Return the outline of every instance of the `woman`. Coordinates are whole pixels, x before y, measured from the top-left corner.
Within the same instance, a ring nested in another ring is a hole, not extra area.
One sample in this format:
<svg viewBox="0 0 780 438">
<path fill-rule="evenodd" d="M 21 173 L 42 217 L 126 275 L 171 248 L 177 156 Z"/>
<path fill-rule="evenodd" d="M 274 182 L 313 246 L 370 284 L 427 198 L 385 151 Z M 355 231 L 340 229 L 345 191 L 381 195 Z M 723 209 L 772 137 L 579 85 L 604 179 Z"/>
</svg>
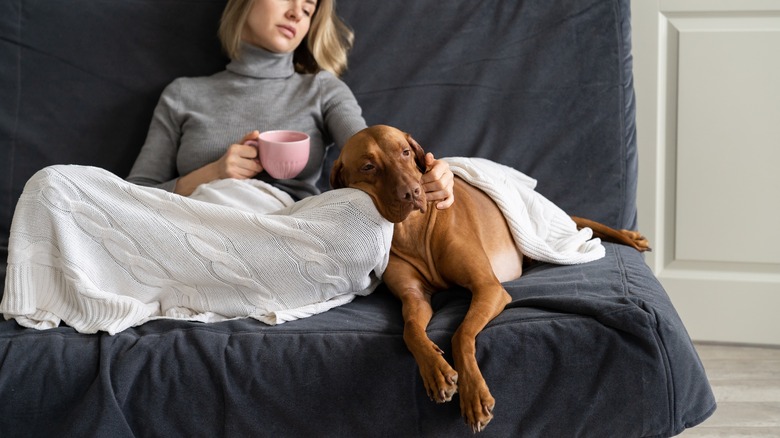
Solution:
<svg viewBox="0 0 780 438">
<path fill-rule="evenodd" d="M 11 231 L 6 284 L 0 312 L 27 327 L 52 328 L 64 321 L 81 332 L 105 331 L 114 333 L 156 318 L 177 318 L 210 322 L 249 316 L 272 325 L 318 313 L 371 292 L 377 286 L 388 261 L 393 225 L 382 218 L 367 195 L 357 190 L 330 191 L 317 196 L 315 184 L 321 172 L 325 145 L 333 141 L 339 146 L 365 125 L 353 94 L 335 75 L 344 70 L 351 35 L 335 17 L 331 0 L 230 0 L 223 15 L 219 36 L 232 60 L 226 70 L 209 77 L 177 79 L 166 88 L 155 111 L 148 136 L 127 181 L 98 168 L 78 166 L 52 166 L 39 171 L 28 182 L 18 202 Z M 255 148 L 242 143 L 257 138 L 259 129 L 293 129 L 307 132 L 311 138 L 311 155 L 305 170 L 294 180 L 275 181 L 264 173 Z M 426 177 L 426 192 L 442 209 L 452 204 L 452 175 L 447 164 L 426 157 L 433 169 Z M 190 199 L 205 187 L 212 191 L 206 202 Z M 235 206 L 237 197 L 243 198 L 243 209 L 227 208 L 216 204 Z"/>
<path fill-rule="evenodd" d="M 242 179 L 257 178 L 270 183 L 298 199 L 320 193 L 315 184 L 321 175 L 326 145 L 334 142 L 339 148 L 350 137 L 366 125 L 357 102 L 350 90 L 338 77 L 347 67 L 347 52 L 352 43 L 352 33 L 335 15 L 334 0 L 230 0 L 222 16 L 219 33 L 224 50 L 232 60 L 225 70 L 209 77 L 177 79 L 165 89 L 154 114 L 147 139 L 127 179 L 137 184 L 158 187 L 189 197 L 199 185 L 226 178 Z M 265 173 L 258 159 L 257 149 L 243 143 L 258 138 L 260 130 L 290 129 L 307 132 L 311 139 L 309 162 L 295 180 L 276 181 Z M 422 180 L 429 200 L 439 201 L 437 208 L 448 208 L 452 203 L 453 176 L 446 163 L 436 160 L 429 153 L 427 160 L 432 169 Z"/>
</svg>

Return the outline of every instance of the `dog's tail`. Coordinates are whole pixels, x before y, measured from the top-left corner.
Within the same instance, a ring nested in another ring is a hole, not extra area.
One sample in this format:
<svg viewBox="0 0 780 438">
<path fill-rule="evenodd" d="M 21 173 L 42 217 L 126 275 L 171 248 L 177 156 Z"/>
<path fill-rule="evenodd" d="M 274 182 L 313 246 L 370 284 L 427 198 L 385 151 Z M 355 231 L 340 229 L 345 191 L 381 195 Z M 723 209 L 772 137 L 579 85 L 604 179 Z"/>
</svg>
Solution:
<svg viewBox="0 0 780 438">
<path fill-rule="evenodd" d="M 595 221 L 575 216 L 570 216 L 577 225 L 578 229 L 587 227 L 593 230 L 594 236 L 608 242 L 616 243 L 626 245 L 632 247 L 641 252 L 648 251 L 652 251 L 648 240 L 640 233 L 636 231 L 626 230 L 617 230 Z"/>
</svg>

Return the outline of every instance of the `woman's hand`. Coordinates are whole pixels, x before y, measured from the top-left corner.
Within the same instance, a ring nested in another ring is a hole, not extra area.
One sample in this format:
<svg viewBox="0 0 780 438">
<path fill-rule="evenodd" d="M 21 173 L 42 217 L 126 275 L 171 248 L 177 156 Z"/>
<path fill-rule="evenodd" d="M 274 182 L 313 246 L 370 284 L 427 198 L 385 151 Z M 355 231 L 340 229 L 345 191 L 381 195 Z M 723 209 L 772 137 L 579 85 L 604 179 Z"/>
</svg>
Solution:
<svg viewBox="0 0 780 438">
<path fill-rule="evenodd" d="M 259 151 L 256 145 L 250 144 L 244 144 L 250 141 L 256 142 L 259 138 L 260 132 L 256 130 L 247 134 L 239 143 L 230 145 L 224 155 L 218 160 L 215 163 L 217 175 L 217 179 L 225 179 L 229 178 L 242 179 L 252 178 L 263 170 L 262 166 L 259 159 Z"/>
<path fill-rule="evenodd" d="M 179 178 L 175 184 L 174 192 L 187 197 L 200 185 L 219 179 L 233 178 L 240 179 L 246 179 L 251 178 L 264 170 L 259 159 L 259 151 L 256 146 L 244 143 L 259 140 L 259 131 L 255 130 L 245 135 L 239 143 L 230 145 L 225 153 L 221 158 Z"/>
<path fill-rule="evenodd" d="M 441 201 L 436 204 L 437 209 L 445 209 L 450 207 L 455 200 L 453 191 L 454 183 L 454 175 L 450 169 L 449 164 L 443 161 L 435 159 L 432 153 L 428 152 L 425 157 L 426 168 L 431 169 L 422 176 L 422 183 L 428 201 Z"/>
</svg>

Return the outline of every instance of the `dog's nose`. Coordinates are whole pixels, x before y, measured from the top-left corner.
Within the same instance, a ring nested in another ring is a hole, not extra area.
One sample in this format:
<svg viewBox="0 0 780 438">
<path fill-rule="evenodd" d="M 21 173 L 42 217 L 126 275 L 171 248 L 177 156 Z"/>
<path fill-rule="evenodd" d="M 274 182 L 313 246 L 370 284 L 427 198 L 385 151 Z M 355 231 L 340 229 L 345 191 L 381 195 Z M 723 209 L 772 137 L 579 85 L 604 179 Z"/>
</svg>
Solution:
<svg viewBox="0 0 780 438">
<path fill-rule="evenodd" d="M 398 187 L 398 196 L 400 200 L 407 202 L 415 202 L 420 197 L 421 191 L 421 187 L 417 184 L 404 184 Z"/>
</svg>

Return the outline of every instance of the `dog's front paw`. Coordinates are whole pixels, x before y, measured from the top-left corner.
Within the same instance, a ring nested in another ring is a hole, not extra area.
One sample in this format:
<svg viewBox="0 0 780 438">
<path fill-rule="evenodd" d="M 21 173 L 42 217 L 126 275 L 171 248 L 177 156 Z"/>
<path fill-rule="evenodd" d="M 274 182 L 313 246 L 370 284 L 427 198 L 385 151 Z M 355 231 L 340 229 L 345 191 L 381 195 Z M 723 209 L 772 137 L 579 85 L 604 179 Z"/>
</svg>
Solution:
<svg viewBox="0 0 780 438">
<path fill-rule="evenodd" d="M 443 357 L 441 350 L 436 346 L 437 354 L 429 355 L 424 360 L 418 360 L 418 364 L 426 391 L 430 399 L 438 403 L 442 403 L 451 401 L 454 394 L 458 392 L 458 374 L 447 362 Z"/>
<path fill-rule="evenodd" d="M 483 380 L 481 383 L 475 382 L 470 382 L 465 385 L 462 382 L 460 388 L 460 403 L 462 415 L 464 419 L 474 433 L 481 432 L 493 418 L 493 412 L 495 405 L 495 400 L 490 393 L 486 385 Z"/>
</svg>

